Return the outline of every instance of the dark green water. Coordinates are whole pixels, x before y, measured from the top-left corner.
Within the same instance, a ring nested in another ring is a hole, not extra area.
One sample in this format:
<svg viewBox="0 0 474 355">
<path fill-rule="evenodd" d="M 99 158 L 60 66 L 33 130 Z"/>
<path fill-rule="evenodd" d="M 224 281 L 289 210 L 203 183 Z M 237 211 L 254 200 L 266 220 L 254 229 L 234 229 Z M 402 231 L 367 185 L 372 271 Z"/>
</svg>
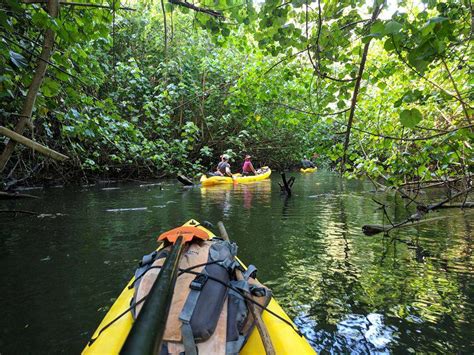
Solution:
<svg viewBox="0 0 474 355">
<path fill-rule="evenodd" d="M 139 258 L 155 248 L 155 239 L 161 232 L 179 225 L 191 218 L 214 222 L 224 220 L 230 236 L 239 243 L 239 255 L 244 262 L 257 264 L 259 279 L 272 288 L 276 297 L 318 351 L 374 353 L 403 352 L 424 352 L 473 353 L 474 276 L 472 250 L 472 211 L 445 210 L 429 217 L 444 217 L 427 224 L 399 230 L 388 237 L 379 236 L 365 237 L 360 226 L 369 223 L 381 223 L 381 213 L 372 199 L 371 185 L 360 181 L 346 181 L 330 173 L 320 172 L 310 175 L 295 174 L 294 196 L 286 200 L 280 194 L 276 179 L 255 184 L 212 188 L 183 188 L 172 181 L 164 182 L 163 191 L 158 186 L 140 187 L 138 183 L 76 188 L 56 188 L 27 191 L 43 199 L 0 202 L 0 209 L 31 210 L 50 215 L 13 217 L 0 214 L 0 256 L 1 280 L 0 354 L 52 353 L 79 353 L 115 298 L 130 278 Z M 394 207 L 389 212 L 398 221 L 408 214 L 401 199 L 379 193 L 374 196 Z"/>
</svg>

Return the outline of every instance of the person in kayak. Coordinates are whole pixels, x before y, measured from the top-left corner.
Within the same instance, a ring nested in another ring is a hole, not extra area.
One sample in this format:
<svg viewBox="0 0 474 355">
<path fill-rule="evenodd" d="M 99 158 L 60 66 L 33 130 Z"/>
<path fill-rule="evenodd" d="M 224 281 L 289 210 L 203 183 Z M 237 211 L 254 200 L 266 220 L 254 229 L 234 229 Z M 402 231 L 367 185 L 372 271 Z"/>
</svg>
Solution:
<svg viewBox="0 0 474 355">
<path fill-rule="evenodd" d="M 223 154 L 221 157 L 221 162 L 218 164 L 217 169 L 217 174 L 223 176 L 227 176 L 225 175 L 232 177 L 232 174 L 230 168 L 230 164 L 228 163 L 229 157 L 227 154 Z"/>
<path fill-rule="evenodd" d="M 251 157 L 250 155 L 246 155 L 245 158 L 244 163 L 242 167 L 242 175 L 250 175 L 250 173 L 253 173 L 255 175 L 257 175 L 257 171 L 255 170 L 251 161 Z"/>
<path fill-rule="evenodd" d="M 212 175 L 220 175 L 219 170 L 219 165 L 222 161 L 223 163 L 223 155 L 220 155 L 219 159 L 220 157 L 220 160 L 218 164 L 217 164 L 215 172 L 209 174 Z"/>
<path fill-rule="evenodd" d="M 315 166 L 313 162 L 307 159 L 307 158 L 306 154 L 303 158 L 302 162 L 301 160 L 302 168 L 305 169 L 310 168 L 314 168 Z"/>
</svg>

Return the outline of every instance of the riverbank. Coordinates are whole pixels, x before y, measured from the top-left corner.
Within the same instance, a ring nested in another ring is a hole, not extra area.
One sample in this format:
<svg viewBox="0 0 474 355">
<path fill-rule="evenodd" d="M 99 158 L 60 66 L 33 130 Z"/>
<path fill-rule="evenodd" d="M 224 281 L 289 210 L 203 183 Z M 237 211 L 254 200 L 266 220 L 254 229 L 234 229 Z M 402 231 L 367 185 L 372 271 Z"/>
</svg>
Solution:
<svg viewBox="0 0 474 355">
<path fill-rule="evenodd" d="M 51 166 L 45 166 L 42 163 L 38 168 L 34 169 L 34 175 L 19 171 L 13 173 L 9 176 L 5 176 L 3 180 L 3 189 L 6 191 L 20 191 L 32 188 L 42 188 L 64 186 L 85 186 L 97 184 L 101 185 L 110 183 L 129 182 L 135 182 L 141 184 L 145 184 L 148 182 L 163 179 L 174 179 L 177 175 L 182 175 L 193 178 L 198 182 L 201 175 L 206 173 L 207 169 L 200 165 L 197 170 L 186 170 L 184 166 L 176 166 L 170 171 L 165 171 L 156 167 L 139 168 L 133 165 L 113 168 L 106 171 L 81 170 L 76 166 L 65 164 L 54 164 Z M 274 162 L 274 165 L 270 165 L 274 172 L 282 171 L 299 172 L 299 162 Z M 231 168 L 236 172 L 241 166 L 241 164 L 231 162 Z M 255 166 L 265 166 L 265 164 L 256 161 Z M 323 166 L 328 166 L 328 163 L 324 163 Z M 210 162 L 208 166 L 213 166 Z"/>
</svg>

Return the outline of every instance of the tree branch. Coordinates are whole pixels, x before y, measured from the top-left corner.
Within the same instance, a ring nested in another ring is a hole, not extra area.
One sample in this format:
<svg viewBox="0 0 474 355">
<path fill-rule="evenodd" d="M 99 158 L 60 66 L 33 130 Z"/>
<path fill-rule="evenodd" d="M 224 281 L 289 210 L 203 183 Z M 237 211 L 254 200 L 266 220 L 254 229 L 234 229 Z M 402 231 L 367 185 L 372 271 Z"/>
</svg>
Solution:
<svg viewBox="0 0 474 355">
<path fill-rule="evenodd" d="M 370 44 L 370 38 L 365 45 L 363 51 L 361 61 L 359 68 L 358 74 L 353 93 L 351 104 L 351 108 L 348 120 L 345 140 L 344 144 L 343 155 L 341 163 L 341 172 L 345 171 L 345 165 L 346 161 L 347 151 L 349 145 L 351 129 L 355 112 L 356 104 L 362 78 L 362 74 L 363 74 L 367 57 Z M 382 8 L 383 2 L 379 5 L 376 0 L 374 0 L 374 8 L 371 19 L 370 23 L 373 23 L 377 18 Z"/>
<path fill-rule="evenodd" d="M 440 132 L 440 133 L 425 137 L 411 138 L 407 138 L 390 136 L 378 134 L 366 131 L 359 128 L 353 127 L 354 130 L 367 134 L 378 137 L 386 139 L 388 139 L 400 141 L 419 141 L 432 139 L 441 136 L 463 129 L 466 129 L 474 127 L 474 124 L 466 126 L 460 127 L 447 131 Z"/>
<path fill-rule="evenodd" d="M 350 108 L 349 108 L 339 111 L 332 113 L 319 113 L 308 111 L 303 110 L 289 105 L 277 102 L 269 102 L 269 104 L 278 106 L 282 106 L 288 108 L 288 109 L 303 113 L 310 115 L 319 116 L 329 116 L 338 115 L 346 112 L 350 110 Z"/>
<path fill-rule="evenodd" d="M 468 111 L 456 84 L 448 67 L 446 62 L 443 57 L 441 60 L 446 70 L 451 81 L 455 91 L 457 95 L 458 100 L 460 103 L 463 109 L 466 119 L 470 124 L 471 122 L 471 120 Z"/>
<path fill-rule="evenodd" d="M 175 0 L 169 0 L 169 2 L 175 5 L 181 6 L 194 10 L 194 11 L 204 13 L 217 18 L 224 18 L 223 14 L 221 12 L 209 9 L 198 7 L 192 4 L 185 1 Z"/>
<path fill-rule="evenodd" d="M 87 7 L 96 8 L 113 9 L 113 7 L 109 6 L 91 3 L 72 2 L 68 1 L 59 1 L 60 5 L 71 6 Z M 25 4 L 41 4 L 46 3 L 49 1 L 47 0 L 23 0 L 21 1 Z M 120 7 L 117 9 L 131 11 L 136 11 L 136 9 L 127 7 Z"/>
<path fill-rule="evenodd" d="M 316 52 L 316 63 L 313 61 L 310 50 L 310 46 L 308 44 L 306 49 L 307 51 L 308 57 L 315 71 L 319 77 L 329 79 L 333 81 L 342 82 L 351 82 L 357 80 L 357 78 L 345 79 L 340 79 L 330 76 L 326 73 L 321 72 L 320 67 L 320 52 L 319 43 L 322 26 L 321 4 L 320 0 L 318 0 L 318 29 L 315 48 Z M 306 33 L 307 41 L 309 40 L 308 27 L 308 6 L 306 2 L 305 15 L 306 29 Z"/>
<path fill-rule="evenodd" d="M 339 28 L 342 30 L 357 24 L 367 22 L 371 20 L 369 19 L 363 19 L 361 20 L 356 21 L 349 23 L 348 22 L 345 26 L 344 24 L 342 27 Z"/>
<path fill-rule="evenodd" d="M 270 71 L 280 64 L 297 56 L 298 55 L 315 48 L 315 46 L 310 46 L 308 45 L 305 49 L 289 55 L 288 56 L 281 59 L 269 67 L 264 73 L 264 75 L 268 74 Z M 315 70 L 316 73 L 321 77 L 328 78 L 332 80 L 338 81 L 345 82 L 355 81 L 358 78 L 350 79 L 338 79 L 330 77 L 328 77 L 325 73 L 321 73 Z M 354 22 L 341 26 L 343 27 L 340 27 L 341 30 L 346 28 L 357 23 L 371 21 L 369 20 L 362 20 Z"/>
<path fill-rule="evenodd" d="M 382 232 L 387 233 L 396 228 L 404 226 L 410 226 L 422 223 L 433 221 L 444 217 L 439 217 L 425 220 L 421 220 L 425 214 L 431 211 L 438 209 L 443 208 L 445 204 L 465 194 L 468 195 L 472 188 L 473 187 L 469 187 L 469 188 L 439 202 L 428 206 L 420 205 L 417 206 L 417 212 L 405 220 L 399 223 L 395 224 L 391 226 L 379 225 L 364 225 L 362 228 L 363 233 L 369 236 L 381 233 Z M 470 202 L 463 202 L 463 203 L 451 206 L 451 207 L 458 206 L 462 208 L 467 207 L 471 208 L 472 206 Z"/>
<path fill-rule="evenodd" d="M 0 126 L 0 135 L 4 135 L 15 141 L 28 147 L 44 155 L 52 158 L 56 160 L 63 161 L 70 158 L 49 148 L 27 138 L 22 135 L 8 129 L 6 127 Z"/>
<path fill-rule="evenodd" d="M 164 4 L 164 0 L 159 0 L 161 1 L 161 5 L 163 17 L 164 36 L 164 55 L 165 59 L 167 55 L 167 41 L 168 43 L 167 34 L 167 24 L 166 13 Z"/>
</svg>

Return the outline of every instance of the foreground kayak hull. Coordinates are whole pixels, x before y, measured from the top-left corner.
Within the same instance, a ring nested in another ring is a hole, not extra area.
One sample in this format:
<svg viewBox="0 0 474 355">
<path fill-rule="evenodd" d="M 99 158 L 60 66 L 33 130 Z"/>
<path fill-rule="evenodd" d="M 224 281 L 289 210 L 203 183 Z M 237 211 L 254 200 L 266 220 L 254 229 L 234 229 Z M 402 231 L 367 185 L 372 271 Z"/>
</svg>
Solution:
<svg viewBox="0 0 474 355">
<path fill-rule="evenodd" d="M 202 176 L 200 181 L 202 186 L 206 187 L 210 186 L 226 184 L 232 184 L 237 183 L 241 184 L 250 183 L 263 180 L 269 178 L 271 174 L 271 169 L 268 168 L 263 174 L 255 175 L 243 176 L 239 174 L 234 174 L 234 178 L 222 176 L 216 176 L 208 177 L 205 175 Z"/>
<path fill-rule="evenodd" d="M 305 173 L 312 173 L 316 171 L 317 169 L 317 167 L 313 167 L 315 168 L 305 168 L 307 169 L 302 168 L 301 167 L 300 172 Z"/>
<path fill-rule="evenodd" d="M 82 353 L 85 354 L 119 354 L 122 347 L 132 327 L 134 321 L 131 311 L 127 312 L 134 294 L 134 290 L 132 286 L 129 290 L 128 286 L 133 284 L 134 278 L 132 278 L 112 306 L 94 333 L 92 339 L 96 339 L 91 343 L 87 344 Z M 299 335 L 287 324 L 264 310 L 262 314 L 262 319 L 266 326 L 277 354 L 315 354 L 315 352 L 308 343 L 305 338 Z M 257 328 L 255 327 L 240 354 L 265 354 L 265 350 Z M 292 323 L 290 319 L 279 305 L 273 297 L 267 308 Z M 215 236 L 208 230 L 202 226 L 197 226 L 211 237 Z M 192 220 L 183 225 L 186 226 L 199 225 L 197 221 Z M 112 321 L 125 312 L 126 313 L 108 327 L 104 328 Z M 244 268 L 245 266 L 238 260 Z"/>
</svg>

